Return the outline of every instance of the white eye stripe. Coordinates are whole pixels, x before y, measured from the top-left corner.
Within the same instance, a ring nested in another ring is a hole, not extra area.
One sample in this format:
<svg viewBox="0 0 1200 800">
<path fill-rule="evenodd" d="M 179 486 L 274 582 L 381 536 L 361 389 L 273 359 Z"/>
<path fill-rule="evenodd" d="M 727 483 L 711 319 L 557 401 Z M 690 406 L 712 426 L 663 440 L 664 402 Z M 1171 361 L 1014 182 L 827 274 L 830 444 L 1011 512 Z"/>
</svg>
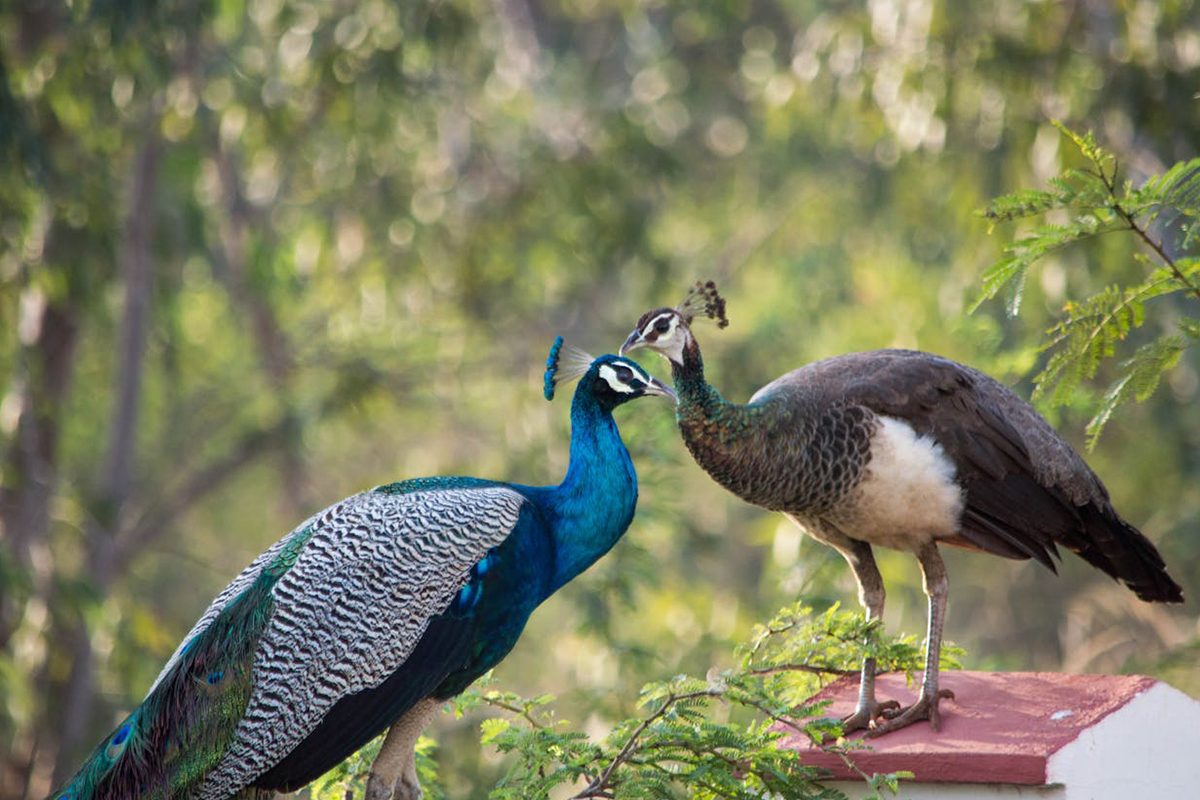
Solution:
<svg viewBox="0 0 1200 800">
<path fill-rule="evenodd" d="M 599 367 L 599 377 L 604 380 L 615 391 L 623 393 L 634 393 L 636 390 L 627 383 L 620 379 L 617 372 L 611 365 L 604 364 Z"/>
<path fill-rule="evenodd" d="M 665 313 L 657 316 L 653 319 L 642 329 L 642 337 L 652 340 L 660 340 L 669 338 L 675 331 L 678 322 L 677 317 L 673 314 L 666 314 Z M 656 329 L 656 325 L 663 319 L 667 320 L 669 326 L 666 331 L 660 332 Z"/>
</svg>

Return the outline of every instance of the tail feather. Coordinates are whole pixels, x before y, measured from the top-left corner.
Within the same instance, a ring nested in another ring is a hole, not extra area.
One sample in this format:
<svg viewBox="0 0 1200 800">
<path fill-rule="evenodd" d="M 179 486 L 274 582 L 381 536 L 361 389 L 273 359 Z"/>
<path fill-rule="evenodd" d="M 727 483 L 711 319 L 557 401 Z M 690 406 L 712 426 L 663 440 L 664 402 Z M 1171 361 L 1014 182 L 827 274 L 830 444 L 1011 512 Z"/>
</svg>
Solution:
<svg viewBox="0 0 1200 800">
<path fill-rule="evenodd" d="M 250 698 L 251 671 L 258 640 L 273 605 L 270 590 L 275 578 L 264 571 L 250 588 L 229 603 L 213 622 L 187 644 L 171 671 L 157 684 L 148 696 L 93 752 L 69 782 L 51 796 L 52 800 L 171 800 L 188 796 L 221 761 Z"/>
<path fill-rule="evenodd" d="M 1086 548 L 1075 550 L 1086 560 L 1122 582 L 1141 599 L 1150 602 L 1183 603 L 1182 588 L 1168 574 L 1163 559 L 1155 547 L 1145 535 L 1122 519 L 1111 509 L 1100 508 L 1093 504 L 1080 509 L 1084 526 L 1088 534 Z"/>
</svg>

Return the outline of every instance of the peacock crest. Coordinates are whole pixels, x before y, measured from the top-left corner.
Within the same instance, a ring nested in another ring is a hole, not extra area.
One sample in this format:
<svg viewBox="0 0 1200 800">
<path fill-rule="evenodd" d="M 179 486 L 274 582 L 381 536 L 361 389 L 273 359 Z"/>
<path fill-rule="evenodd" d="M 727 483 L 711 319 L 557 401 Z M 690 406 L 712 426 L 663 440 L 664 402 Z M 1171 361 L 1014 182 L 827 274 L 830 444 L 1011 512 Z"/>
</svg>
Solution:
<svg viewBox="0 0 1200 800">
<path fill-rule="evenodd" d="M 569 345 L 563 350 L 563 337 L 559 334 L 551 346 L 547 360 L 544 376 L 544 396 L 548 401 L 553 400 L 556 388 L 559 384 L 569 382 L 583 376 L 590 367 L 593 357 L 580 349 Z"/>
</svg>

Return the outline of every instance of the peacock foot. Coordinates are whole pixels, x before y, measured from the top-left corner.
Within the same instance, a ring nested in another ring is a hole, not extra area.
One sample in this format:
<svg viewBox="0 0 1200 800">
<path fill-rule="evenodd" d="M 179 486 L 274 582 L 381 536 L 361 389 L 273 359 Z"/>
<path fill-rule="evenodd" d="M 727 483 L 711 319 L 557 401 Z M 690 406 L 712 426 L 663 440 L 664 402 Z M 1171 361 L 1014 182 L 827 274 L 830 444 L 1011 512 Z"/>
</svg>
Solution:
<svg viewBox="0 0 1200 800">
<path fill-rule="evenodd" d="M 368 778 L 364 796 L 364 800 L 421 800 L 423 792 L 418 782 L 406 775 L 401 777 L 394 786 L 390 786 L 373 773 Z"/>
<path fill-rule="evenodd" d="M 423 796 L 423 792 L 415 775 L 410 775 L 406 774 L 401 776 L 400 780 L 396 784 L 393 800 L 420 800 Z"/>
<path fill-rule="evenodd" d="M 922 720 L 928 720 L 933 731 L 939 731 L 941 727 L 941 719 L 938 704 L 941 699 L 954 699 L 954 693 L 947 689 L 942 689 L 931 695 L 923 691 L 917 701 L 910 707 L 890 709 L 882 713 L 883 720 L 875 722 L 865 734 L 868 738 L 875 738 L 905 727 Z"/>
<path fill-rule="evenodd" d="M 873 701 L 866 703 L 860 703 L 855 712 L 841 719 L 843 736 L 856 731 L 870 728 L 875 724 L 875 720 L 884 717 L 889 712 L 900 708 L 899 701 L 889 700 L 879 702 Z"/>
<path fill-rule="evenodd" d="M 393 787 L 373 772 L 368 775 L 364 796 L 364 800 L 392 800 L 393 796 Z"/>
</svg>

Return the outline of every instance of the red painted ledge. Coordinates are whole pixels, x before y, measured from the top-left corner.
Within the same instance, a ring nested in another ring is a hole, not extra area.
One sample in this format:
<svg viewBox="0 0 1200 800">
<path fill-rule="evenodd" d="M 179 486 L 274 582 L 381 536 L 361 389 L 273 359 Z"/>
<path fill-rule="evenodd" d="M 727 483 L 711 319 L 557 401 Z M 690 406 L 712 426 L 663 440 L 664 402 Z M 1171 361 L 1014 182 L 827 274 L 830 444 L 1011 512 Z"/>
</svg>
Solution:
<svg viewBox="0 0 1200 800">
<path fill-rule="evenodd" d="M 940 677 L 942 687 L 954 691 L 955 700 L 941 700 L 942 730 L 936 734 L 923 722 L 866 742 L 873 749 L 854 752 L 850 756 L 859 769 L 868 774 L 910 771 L 919 783 L 997 783 L 1023 785 L 1046 785 L 1048 758 L 1084 732 L 1158 682 L 1145 676 L 1079 675 L 959 671 L 943 671 Z M 832 779 L 857 780 L 861 778 L 839 759 L 813 747 L 806 737 L 792 731 L 780 744 L 802 752 L 804 762 L 828 770 Z M 857 698 L 858 677 L 845 677 L 833 682 L 814 697 L 834 700 L 825 715 L 839 718 L 852 712 Z M 904 674 L 886 674 L 877 678 L 878 699 L 895 699 L 906 705 L 916 698 L 916 687 L 907 688 Z M 862 738 L 860 732 L 848 738 Z"/>
</svg>

